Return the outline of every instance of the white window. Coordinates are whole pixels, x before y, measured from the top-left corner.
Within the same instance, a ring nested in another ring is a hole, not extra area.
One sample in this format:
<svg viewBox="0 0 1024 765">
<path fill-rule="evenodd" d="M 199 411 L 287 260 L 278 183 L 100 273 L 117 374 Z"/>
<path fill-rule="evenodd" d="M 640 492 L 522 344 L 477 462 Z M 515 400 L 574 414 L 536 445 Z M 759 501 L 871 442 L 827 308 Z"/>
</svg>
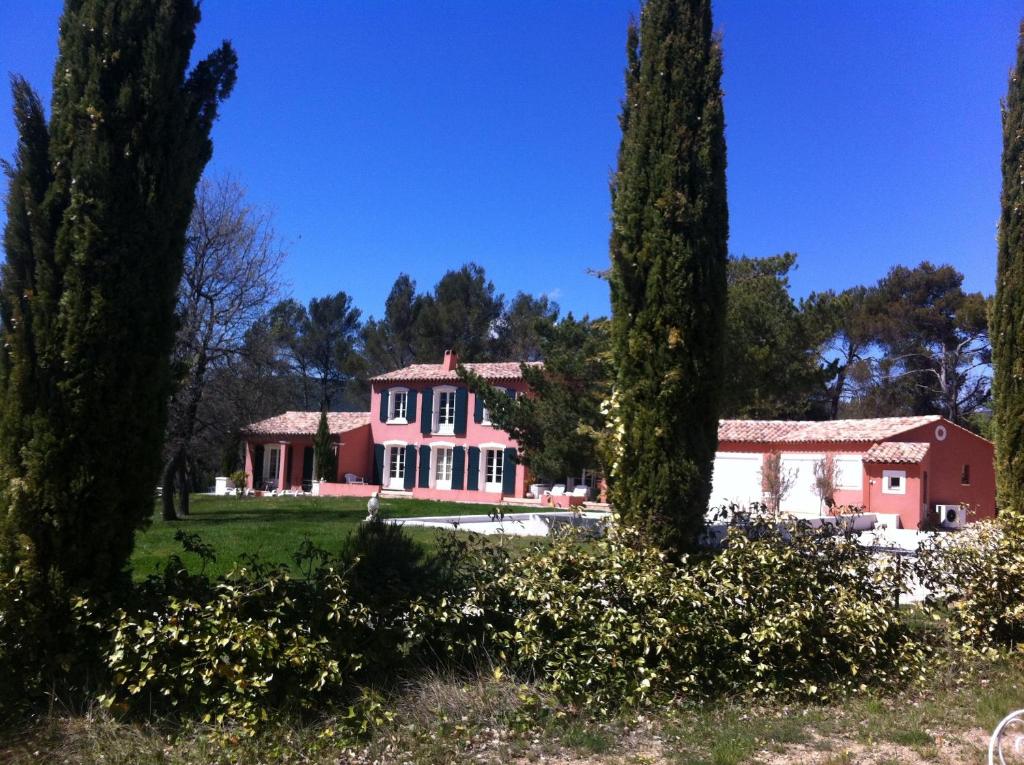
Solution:
<svg viewBox="0 0 1024 765">
<path fill-rule="evenodd" d="M 397 388 L 389 390 L 388 403 L 389 407 L 388 416 L 388 423 L 404 424 L 408 422 L 408 406 L 409 394 L 407 389 L 401 388 Z"/>
<path fill-rule="evenodd" d="M 894 470 L 884 470 L 883 475 L 882 492 L 886 494 L 906 494 L 906 471 Z"/>
<path fill-rule="evenodd" d="M 433 432 L 446 435 L 454 434 L 456 400 L 456 389 L 451 387 L 435 388 L 434 395 L 434 415 Z"/>
<path fill-rule="evenodd" d="M 487 426 L 491 425 L 491 421 L 489 409 L 485 406 L 482 406 L 481 419 L 481 424 Z"/>
<path fill-rule="evenodd" d="M 404 446 L 389 446 L 388 465 L 388 486 L 393 488 L 400 487 L 404 487 L 406 450 Z"/>
<path fill-rule="evenodd" d="M 451 489 L 452 474 L 454 461 L 453 458 L 453 449 L 450 447 L 438 447 L 434 449 L 434 469 L 433 473 L 434 483 L 434 488 L 445 490 Z"/>
<path fill-rule="evenodd" d="M 503 449 L 484 449 L 483 472 L 483 490 L 487 492 L 501 492 L 502 488 L 503 474 L 503 461 L 504 453 Z"/>
</svg>

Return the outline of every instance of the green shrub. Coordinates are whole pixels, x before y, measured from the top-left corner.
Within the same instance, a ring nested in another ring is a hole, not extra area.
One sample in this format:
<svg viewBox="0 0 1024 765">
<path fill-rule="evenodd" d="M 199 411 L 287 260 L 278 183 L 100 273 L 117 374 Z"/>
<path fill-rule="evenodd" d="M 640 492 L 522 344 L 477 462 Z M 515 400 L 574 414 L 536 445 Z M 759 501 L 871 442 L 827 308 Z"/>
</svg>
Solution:
<svg viewBox="0 0 1024 765">
<path fill-rule="evenodd" d="M 870 682 L 880 683 L 909 678 L 920 666 L 921 652 L 898 612 L 898 596 L 906 587 L 905 579 L 895 560 L 880 559 L 858 543 L 852 531 L 825 526 L 816 530 L 799 521 L 778 526 L 758 523 L 730 530 L 724 550 L 691 571 L 712 604 L 710 619 L 714 619 L 724 640 L 706 659 L 714 664 L 721 683 L 731 691 L 764 694 L 822 695 L 833 689 L 857 689 Z"/>
<path fill-rule="evenodd" d="M 983 649 L 1004 645 L 1018 645 L 1024 642 L 1024 529 L 1020 521 L 1012 519 L 976 522 L 960 532 L 938 534 L 920 548 L 916 570 L 919 580 L 933 592 L 926 601 L 929 607 L 948 618 L 950 626 L 950 638 L 956 643 Z"/>
<path fill-rule="evenodd" d="M 485 656 L 517 675 L 538 679 L 544 688 L 572 703 L 601 710 L 682 694 L 751 693 L 757 695 L 823 696 L 832 691 L 909 676 L 918 667 L 919 651 L 899 618 L 895 597 L 903 583 L 894 568 L 876 560 L 849 535 L 794 524 L 783 528 L 763 523 L 730 530 L 724 550 L 717 555 L 674 563 L 627 530 L 614 531 L 604 540 L 585 546 L 568 537 L 519 557 L 478 552 L 469 585 L 440 602 L 431 626 L 461 655 Z"/>
<path fill-rule="evenodd" d="M 93 604 L 83 598 L 73 596 L 56 582 L 47 587 L 32 571 L 18 566 L 8 575 L 0 575 L 0 721 L 14 721 L 17 716 L 58 697 L 63 704 L 75 703 L 102 672 L 100 657 L 100 636 L 94 629 Z"/>
<path fill-rule="evenodd" d="M 302 713 L 352 692 L 351 681 L 362 665 L 358 644 L 368 638 L 368 614 L 350 601 L 343 577 L 330 565 L 318 571 L 313 581 L 297 581 L 284 569 L 260 571 L 255 577 L 244 569 L 213 586 L 212 598 L 206 599 L 168 594 L 160 609 L 119 609 L 110 625 L 111 641 L 107 658 L 112 689 L 100 699 L 110 708 L 133 713 L 196 717 L 218 723 L 228 721 L 253 726 L 266 719 L 269 711 L 276 708 Z"/>
<path fill-rule="evenodd" d="M 393 612 L 398 608 L 404 608 L 416 597 L 428 594 L 441 584 L 442 568 L 439 558 L 428 556 L 425 548 L 410 537 L 400 525 L 377 519 L 362 524 L 348 536 L 339 554 L 339 563 L 346 572 L 350 593 L 355 600 L 377 611 Z"/>
</svg>

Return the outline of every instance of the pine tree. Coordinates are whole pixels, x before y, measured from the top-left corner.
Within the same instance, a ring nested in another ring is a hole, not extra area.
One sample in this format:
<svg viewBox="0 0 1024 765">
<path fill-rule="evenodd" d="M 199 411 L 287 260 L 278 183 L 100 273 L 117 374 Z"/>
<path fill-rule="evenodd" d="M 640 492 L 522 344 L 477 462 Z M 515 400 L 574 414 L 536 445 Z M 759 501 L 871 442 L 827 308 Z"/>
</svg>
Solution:
<svg viewBox="0 0 1024 765">
<path fill-rule="evenodd" d="M 712 32 L 710 0 L 649 0 L 642 7 L 639 24 L 630 24 L 627 46 L 626 92 L 620 118 L 622 133 L 617 172 L 612 184 L 613 220 L 610 281 L 613 316 L 612 329 L 620 445 L 612 477 L 613 500 L 625 522 L 638 526 L 667 550 L 683 550 L 692 546 L 706 508 L 716 445 L 725 315 L 728 223 L 725 172 L 724 118 L 721 88 L 721 46 Z"/>
<path fill-rule="evenodd" d="M 174 306 L 195 187 L 212 151 L 209 135 L 220 104 L 235 83 L 236 56 L 227 42 L 187 74 L 199 11 L 194 0 L 68 0 L 62 18 L 49 126 L 38 99 L 22 79 L 13 82 L 19 145 L 9 176 L 2 299 L 4 354 L 0 377 L 4 405 L 0 418 L 1 567 L 8 569 L 18 562 L 47 582 L 89 592 L 106 592 L 123 577 L 137 528 L 152 512 L 170 384 L 169 359 L 174 333 Z"/>
<path fill-rule="evenodd" d="M 1003 137 L 1001 214 L 998 237 L 997 285 L 991 317 L 991 334 L 994 368 L 993 383 L 997 454 L 997 478 L 1000 507 L 1024 512 L 1024 21 L 1019 34 L 1016 67 L 1011 74 L 1007 96 L 1002 109 Z"/>
</svg>

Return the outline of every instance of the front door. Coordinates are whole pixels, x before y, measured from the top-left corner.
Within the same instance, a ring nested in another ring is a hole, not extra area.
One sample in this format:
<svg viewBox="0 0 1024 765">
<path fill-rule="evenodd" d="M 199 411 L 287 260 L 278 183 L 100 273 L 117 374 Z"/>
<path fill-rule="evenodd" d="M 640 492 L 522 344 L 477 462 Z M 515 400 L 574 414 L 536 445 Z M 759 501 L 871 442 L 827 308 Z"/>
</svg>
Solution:
<svg viewBox="0 0 1024 765">
<path fill-rule="evenodd" d="M 389 446 L 388 450 L 386 472 L 386 481 L 385 488 L 396 489 L 404 489 L 405 479 L 405 468 L 406 448 L 403 446 Z"/>
</svg>

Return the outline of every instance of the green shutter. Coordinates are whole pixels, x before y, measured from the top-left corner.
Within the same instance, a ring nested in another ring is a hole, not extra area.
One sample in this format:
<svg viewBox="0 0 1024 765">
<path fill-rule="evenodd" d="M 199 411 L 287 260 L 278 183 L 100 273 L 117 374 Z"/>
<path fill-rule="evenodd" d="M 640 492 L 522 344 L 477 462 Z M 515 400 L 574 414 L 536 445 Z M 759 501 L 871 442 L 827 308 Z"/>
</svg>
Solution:
<svg viewBox="0 0 1024 765">
<path fill-rule="evenodd" d="M 477 447 L 469 447 L 468 472 L 466 486 L 467 490 L 474 491 L 479 490 L 479 479 L 480 449 Z"/>
<path fill-rule="evenodd" d="M 465 449 L 461 446 L 456 446 L 453 450 L 452 489 L 455 490 L 461 490 L 463 487 L 465 460 Z"/>
<path fill-rule="evenodd" d="M 258 490 L 262 488 L 263 476 L 263 465 L 265 450 L 264 446 L 261 444 L 254 447 L 253 452 L 253 462 L 252 466 L 253 472 L 253 488 Z"/>
<path fill-rule="evenodd" d="M 433 392 L 431 388 L 427 388 L 422 391 L 421 424 L 421 433 L 428 436 L 431 432 L 432 426 L 432 404 Z"/>
<path fill-rule="evenodd" d="M 456 391 L 455 420 L 454 425 L 454 433 L 457 437 L 466 435 L 468 407 L 468 390 L 464 387 L 459 387 Z"/>
<path fill-rule="evenodd" d="M 410 389 L 407 395 L 407 422 L 411 424 L 416 422 L 417 412 L 417 391 Z"/>
<path fill-rule="evenodd" d="M 517 450 L 514 448 L 506 448 L 504 451 L 503 463 L 502 486 L 502 494 L 508 496 L 514 496 L 517 465 Z"/>
<path fill-rule="evenodd" d="M 474 394 L 475 405 L 474 403 L 474 414 L 473 418 L 475 423 L 482 423 L 483 419 L 483 415 L 484 403 L 481 394 L 478 392 Z"/>
<path fill-rule="evenodd" d="M 381 422 L 387 422 L 388 417 L 389 394 L 388 390 L 382 390 L 380 393 L 380 409 L 379 416 Z"/>
<path fill-rule="evenodd" d="M 379 485 L 383 485 L 384 469 L 384 463 L 385 447 L 381 444 L 374 445 L 374 470 L 373 483 Z"/>
<path fill-rule="evenodd" d="M 430 447 L 426 445 L 421 445 L 419 452 L 420 456 L 419 475 L 419 482 L 418 484 L 420 488 L 429 488 L 430 480 Z"/>
<path fill-rule="evenodd" d="M 416 478 L 417 450 L 415 446 L 410 444 L 406 446 L 406 458 L 404 482 L 404 489 L 408 491 L 414 488 Z"/>
</svg>

